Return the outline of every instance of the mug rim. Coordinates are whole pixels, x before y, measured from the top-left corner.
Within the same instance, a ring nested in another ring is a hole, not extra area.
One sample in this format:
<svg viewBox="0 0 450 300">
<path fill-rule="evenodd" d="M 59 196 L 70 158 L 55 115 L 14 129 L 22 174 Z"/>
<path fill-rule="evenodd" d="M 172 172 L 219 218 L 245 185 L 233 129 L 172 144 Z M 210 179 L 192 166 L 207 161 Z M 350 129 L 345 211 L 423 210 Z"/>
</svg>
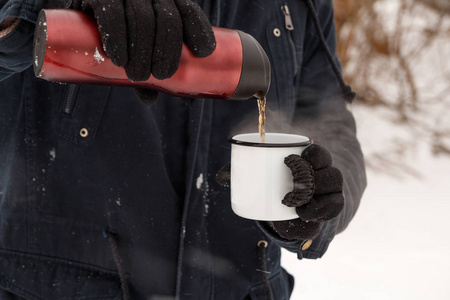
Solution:
<svg viewBox="0 0 450 300">
<path fill-rule="evenodd" d="M 259 133 L 243 133 L 241 134 L 237 134 L 232 137 L 231 137 L 227 140 L 232 144 L 244 146 L 254 147 L 271 148 L 277 148 L 298 147 L 307 146 L 311 144 L 312 144 L 312 140 L 308 137 L 303 135 L 296 134 L 282 133 L 266 133 L 266 135 L 275 134 L 280 135 L 301 136 L 307 138 L 307 140 L 302 142 L 288 143 L 267 143 L 255 142 L 241 141 L 234 138 L 240 135 L 255 135 L 255 134 L 259 135 Z"/>
</svg>

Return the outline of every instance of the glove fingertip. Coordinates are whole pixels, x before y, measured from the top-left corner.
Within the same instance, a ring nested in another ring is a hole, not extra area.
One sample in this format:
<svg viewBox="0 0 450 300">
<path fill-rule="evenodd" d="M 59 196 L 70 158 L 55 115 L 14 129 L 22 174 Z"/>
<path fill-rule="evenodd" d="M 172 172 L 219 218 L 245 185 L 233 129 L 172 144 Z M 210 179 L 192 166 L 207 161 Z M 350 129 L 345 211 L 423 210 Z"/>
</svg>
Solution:
<svg viewBox="0 0 450 300">
<path fill-rule="evenodd" d="M 292 167 L 299 161 L 303 159 L 299 156 L 300 155 L 295 154 L 291 154 L 284 158 L 284 162 L 288 167 L 292 169 Z"/>
<path fill-rule="evenodd" d="M 330 152 L 326 147 L 316 144 L 312 144 L 306 148 L 302 153 L 301 157 L 306 160 L 309 164 L 311 164 L 314 170 L 320 169 L 331 165 L 332 163 L 332 157 Z"/>
<path fill-rule="evenodd" d="M 206 48 L 201 48 L 203 49 L 197 48 L 195 51 L 194 49 L 196 48 L 190 48 L 193 53 L 197 56 L 201 58 L 207 57 L 213 53 L 215 49 L 215 43 L 214 46 Z"/>
<path fill-rule="evenodd" d="M 162 80 L 167 79 L 171 77 L 175 74 L 178 69 L 179 65 L 179 59 L 173 59 L 168 61 L 164 60 L 156 60 L 154 59 L 152 63 L 152 73 L 155 78 L 159 80 Z"/>
<path fill-rule="evenodd" d="M 199 5 L 191 1 L 186 1 L 179 0 L 175 1 L 182 19 L 183 25 L 183 41 L 197 57 L 206 57 L 212 54 L 216 47 L 216 41 L 214 33 L 211 26 L 202 9 Z"/>
<path fill-rule="evenodd" d="M 127 62 L 127 60 L 123 58 L 124 56 L 119 54 L 119 55 L 110 54 L 108 56 L 114 65 L 119 66 L 119 67 L 124 66 Z M 105 49 L 105 52 L 110 52 Z"/>
<path fill-rule="evenodd" d="M 304 190 L 295 190 L 295 191 L 287 193 L 283 199 L 281 203 L 289 207 L 298 207 L 304 205 L 310 201 L 311 194 L 308 190 L 302 191 Z"/>
<path fill-rule="evenodd" d="M 150 105 L 156 102 L 158 94 L 156 91 L 142 88 L 135 88 L 135 91 L 139 99 L 142 103 L 146 105 Z"/>
<path fill-rule="evenodd" d="M 195 55 L 202 58 L 210 55 L 215 51 L 216 47 L 216 42 L 214 34 L 212 30 L 209 30 L 212 32 L 204 34 L 201 34 L 201 42 L 199 42 L 195 40 L 190 39 L 192 40 L 185 39 L 185 42 L 191 50 Z"/>
<path fill-rule="evenodd" d="M 129 80 L 133 82 L 146 81 L 150 78 L 151 73 L 151 69 L 150 68 L 145 66 L 141 67 L 139 67 L 134 59 L 131 59 L 125 67 L 126 74 Z"/>
<path fill-rule="evenodd" d="M 302 220 L 308 221 L 319 222 L 325 222 L 338 217 L 343 210 L 345 201 L 343 194 L 339 192 L 340 193 L 335 193 L 323 195 L 317 195 L 307 204 L 303 206 L 296 208 L 296 212 Z"/>
</svg>

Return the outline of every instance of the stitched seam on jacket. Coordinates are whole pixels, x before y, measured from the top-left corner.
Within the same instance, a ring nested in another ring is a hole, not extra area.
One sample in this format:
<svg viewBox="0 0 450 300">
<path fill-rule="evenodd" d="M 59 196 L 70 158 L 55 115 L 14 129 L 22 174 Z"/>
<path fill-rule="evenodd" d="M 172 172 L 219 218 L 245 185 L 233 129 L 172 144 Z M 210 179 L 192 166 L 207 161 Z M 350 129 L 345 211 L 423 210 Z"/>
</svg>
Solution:
<svg viewBox="0 0 450 300">
<path fill-rule="evenodd" d="M 87 264 L 80 262 L 67 259 L 63 258 L 56 257 L 30 253 L 8 249 L 0 248 L 0 254 L 5 256 L 14 257 L 21 257 L 43 262 L 51 261 L 72 267 L 74 267 L 80 270 L 97 272 L 103 275 L 108 278 L 113 278 L 117 279 L 119 275 L 115 271 Z"/>
</svg>

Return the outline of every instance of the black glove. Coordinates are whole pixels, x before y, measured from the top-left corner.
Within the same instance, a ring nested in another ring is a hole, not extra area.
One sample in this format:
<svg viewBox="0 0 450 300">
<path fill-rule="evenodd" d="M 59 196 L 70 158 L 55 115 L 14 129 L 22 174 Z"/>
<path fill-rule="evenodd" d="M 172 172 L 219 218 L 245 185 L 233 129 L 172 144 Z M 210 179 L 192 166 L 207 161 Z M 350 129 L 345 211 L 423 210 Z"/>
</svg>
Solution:
<svg viewBox="0 0 450 300">
<path fill-rule="evenodd" d="M 135 81 L 146 81 L 152 73 L 156 79 L 165 79 L 171 77 L 178 69 L 183 41 L 191 49 L 194 54 L 200 57 L 206 57 L 214 51 L 216 43 L 212 28 L 202 10 L 196 3 L 186 0 L 74 0 L 72 8 L 88 13 L 94 17 L 98 25 L 105 52 L 115 65 L 124 67 L 130 80 Z M 157 92 L 146 89 L 138 88 L 137 92 L 143 102 L 153 102 L 156 98 Z"/>
<path fill-rule="evenodd" d="M 269 226 L 277 232 L 282 237 L 288 239 L 311 239 L 319 233 L 323 222 L 330 220 L 337 217 L 343 209 L 344 205 L 344 199 L 342 191 L 343 185 L 343 178 L 341 172 L 336 168 L 331 166 L 332 160 L 330 152 L 325 148 L 317 144 L 313 144 L 304 150 L 301 156 L 295 155 L 288 156 L 285 160 L 285 164 L 291 169 L 294 179 L 294 191 L 287 194 L 283 200 L 284 204 L 291 207 L 296 207 L 296 211 L 300 218 L 287 221 L 280 221 L 268 222 Z M 301 178 L 306 178 L 309 171 L 313 178 L 313 186 L 301 182 Z"/>
</svg>

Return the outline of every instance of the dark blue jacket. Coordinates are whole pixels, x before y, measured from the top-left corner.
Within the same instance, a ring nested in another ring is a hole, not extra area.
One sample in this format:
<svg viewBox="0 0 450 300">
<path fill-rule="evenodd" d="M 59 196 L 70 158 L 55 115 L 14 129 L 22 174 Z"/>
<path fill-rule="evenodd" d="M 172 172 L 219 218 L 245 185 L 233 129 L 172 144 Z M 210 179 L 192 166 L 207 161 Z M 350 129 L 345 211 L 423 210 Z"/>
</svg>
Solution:
<svg viewBox="0 0 450 300">
<path fill-rule="evenodd" d="M 302 241 L 289 241 L 279 238 L 261 223 L 237 217 L 230 209 L 229 190 L 215 183 L 216 172 L 230 160 L 229 136 L 234 133 L 257 130 L 257 106 L 255 100 L 239 101 L 176 98 L 161 94 L 154 105 L 146 106 L 140 103 L 131 88 L 57 84 L 35 78 L 31 66 L 33 59 L 31 52 L 35 18 L 41 8 L 69 6 L 64 0 L 0 0 L 0 21 L 12 16 L 24 19 L 15 29 L 0 40 L 0 287 L 25 299 L 122 299 L 124 281 L 129 285 L 132 299 L 271 299 L 265 279 L 269 280 L 274 299 L 289 299 L 294 280 L 280 265 L 280 246 L 296 253 L 299 258 L 321 258 L 335 234 L 345 229 L 356 211 L 365 186 L 364 166 L 353 118 L 340 94 L 341 90 L 325 56 L 304 1 L 266 0 L 249 1 L 227 0 L 199 0 L 212 25 L 242 30 L 254 36 L 266 50 L 272 65 L 272 82 L 267 101 L 267 130 L 291 132 L 307 135 L 332 151 L 334 163 L 344 175 L 345 209 L 339 217 L 325 224 L 309 249 L 301 251 Z M 328 46 L 335 52 L 332 0 L 315 0 L 315 5 Z M 295 29 L 287 31 L 281 6 L 288 4 Z M 261 256 L 257 243 L 265 239 L 270 243 Z M 125 271 L 119 276 L 118 266 Z"/>
</svg>

